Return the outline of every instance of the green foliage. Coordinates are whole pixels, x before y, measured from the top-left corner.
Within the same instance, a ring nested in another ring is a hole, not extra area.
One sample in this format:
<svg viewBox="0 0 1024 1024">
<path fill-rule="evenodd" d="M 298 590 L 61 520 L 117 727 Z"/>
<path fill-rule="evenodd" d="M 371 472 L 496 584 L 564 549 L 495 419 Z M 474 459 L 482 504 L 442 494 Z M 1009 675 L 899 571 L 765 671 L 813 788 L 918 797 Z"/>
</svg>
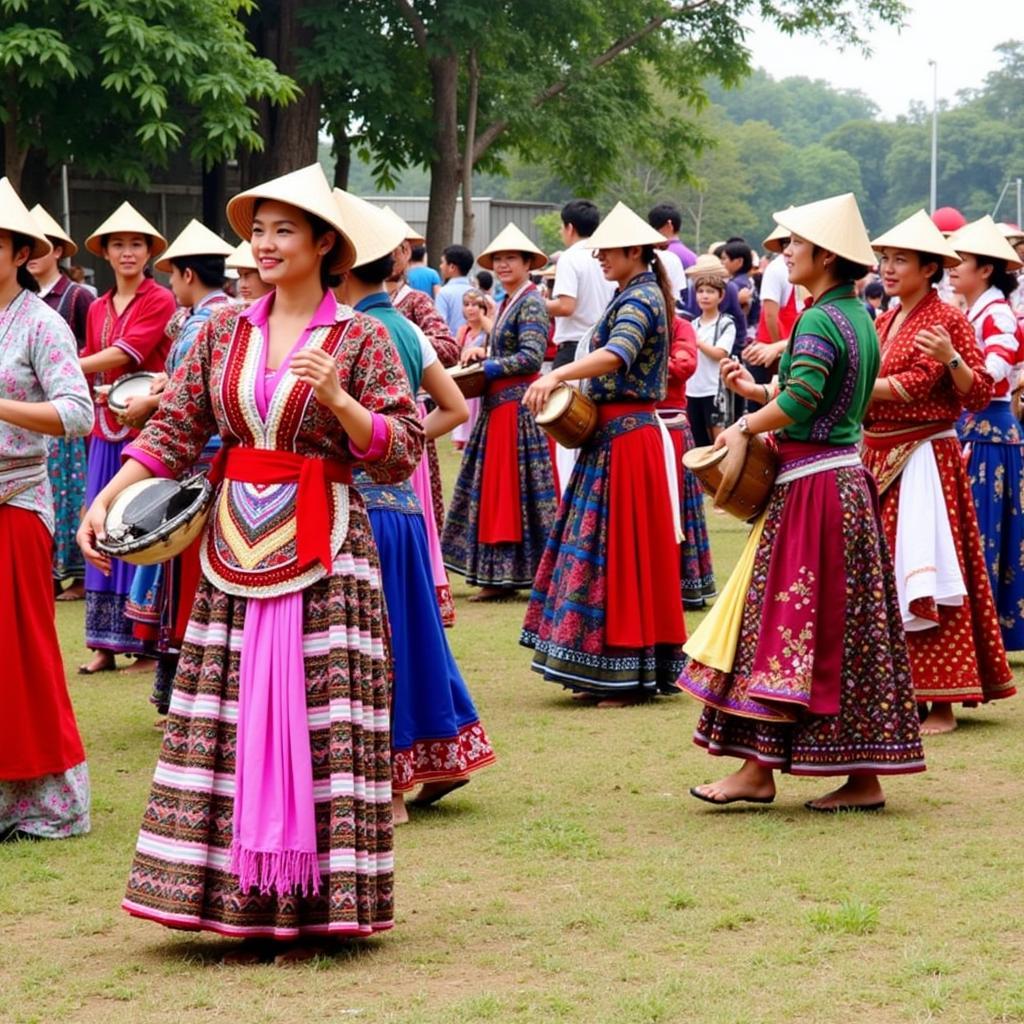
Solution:
<svg viewBox="0 0 1024 1024">
<path fill-rule="evenodd" d="M 538 245 L 547 253 L 562 249 L 563 245 L 560 232 L 561 224 L 561 217 L 557 210 L 535 216 L 533 223 L 537 231 Z"/>
<path fill-rule="evenodd" d="M 263 148 L 254 101 L 288 102 L 297 96 L 297 87 L 268 61 L 256 57 L 239 17 L 253 8 L 249 0 L 0 0 L 0 68 L 6 74 L 9 98 L 1 117 L 16 122 L 16 139 L 20 150 L 41 149 L 50 165 L 73 160 L 86 171 L 143 184 L 152 166 L 165 164 L 170 154 L 187 140 L 190 158 L 206 166 L 236 155 L 239 148 Z"/>
</svg>

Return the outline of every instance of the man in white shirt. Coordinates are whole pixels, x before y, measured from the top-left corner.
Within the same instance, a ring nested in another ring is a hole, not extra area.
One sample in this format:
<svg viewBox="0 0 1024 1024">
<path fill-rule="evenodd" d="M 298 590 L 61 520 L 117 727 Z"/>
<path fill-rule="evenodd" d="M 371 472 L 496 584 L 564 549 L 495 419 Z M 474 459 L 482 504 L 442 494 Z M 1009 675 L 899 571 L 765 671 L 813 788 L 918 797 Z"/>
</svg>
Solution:
<svg viewBox="0 0 1024 1024">
<path fill-rule="evenodd" d="M 552 365 L 556 368 L 573 361 L 578 341 L 600 318 L 614 293 L 615 285 L 606 279 L 593 252 L 583 244 L 595 230 L 600 220 L 600 213 L 595 204 L 588 200 L 578 199 L 566 203 L 561 212 L 561 235 L 566 247 L 558 260 L 550 298 L 546 300 L 547 311 L 555 320 L 554 341 L 557 351 Z"/>
</svg>

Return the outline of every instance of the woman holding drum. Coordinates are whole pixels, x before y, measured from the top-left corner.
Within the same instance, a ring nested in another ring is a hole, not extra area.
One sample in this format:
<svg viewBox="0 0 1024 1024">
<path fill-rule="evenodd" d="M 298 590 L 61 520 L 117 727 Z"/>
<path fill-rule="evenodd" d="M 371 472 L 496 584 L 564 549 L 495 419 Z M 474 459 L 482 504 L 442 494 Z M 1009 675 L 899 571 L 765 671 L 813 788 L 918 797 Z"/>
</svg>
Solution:
<svg viewBox="0 0 1024 1024">
<path fill-rule="evenodd" d="M 447 568 L 466 577 L 469 583 L 483 588 L 471 601 L 501 600 L 517 589 L 531 586 L 556 512 L 557 504 L 550 450 L 541 431 L 520 401 L 539 372 L 547 346 L 548 316 L 538 289 L 529 279 L 529 271 L 546 265 L 546 256 L 517 228 L 510 223 L 479 257 L 480 266 L 494 270 L 506 291 L 491 333 L 489 349 L 474 347 L 461 354 L 463 366 L 478 362 L 487 381 L 479 417 L 466 447 L 441 540 Z"/>
<path fill-rule="evenodd" d="M 953 703 L 972 703 L 1011 696 L 1015 691 L 1002 640 L 969 483 L 955 424 L 964 408 L 977 412 L 988 405 L 994 385 L 968 321 L 958 309 L 942 301 L 936 289 L 945 267 L 955 267 L 961 259 L 923 209 L 871 243 L 880 254 L 880 271 L 886 294 L 899 298 L 899 304 L 875 320 L 883 358 L 865 423 L 863 460 L 875 478 L 881 497 L 881 521 L 893 558 L 902 620 L 905 627 L 916 698 L 931 710 L 921 725 L 922 734 L 944 733 L 956 728 Z"/>
<path fill-rule="evenodd" d="M 194 464 L 208 438 L 219 431 L 224 446 L 213 476 L 222 480 L 202 544 L 202 577 L 183 645 L 160 756 L 123 905 L 128 912 L 173 928 L 204 929 L 252 940 L 228 956 L 238 962 L 273 956 L 275 942 L 302 943 L 279 954 L 284 960 L 310 956 L 316 939 L 368 935 L 393 926 L 393 879 L 387 638 L 376 548 L 362 499 L 351 486 L 353 464 L 360 461 L 381 483 L 406 479 L 422 454 L 423 430 L 395 347 L 381 323 L 338 303 L 329 288 L 330 275 L 348 270 L 356 255 L 321 167 L 313 165 L 239 194 L 228 204 L 228 219 L 239 235 L 250 238 L 262 278 L 276 289 L 243 312 L 228 308 L 213 315 L 172 379 L 158 411 L 126 453 L 126 465 L 96 499 L 79 532 L 85 554 L 103 571 L 110 568 L 96 546 L 111 499 L 134 480 L 180 474 Z"/>
<path fill-rule="evenodd" d="M 0 837 L 60 838 L 89 832 L 90 791 L 88 770 L 68 691 L 54 618 L 52 567 L 54 513 L 47 463 L 47 437 L 85 437 L 93 421 L 88 386 L 79 367 L 77 341 L 62 316 L 34 294 L 38 286 L 25 264 L 50 252 L 50 243 L 5 177 L 0 180 L 0 567 L 0 647 L 5 665 L 0 681 Z"/>
<path fill-rule="evenodd" d="M 674 307 L 671 287 L 656 253 L 663 236 L 619 202 L 586 242 L 596 252 L 605 276 L 619 287 L 592 335 L 590 353 L 547 374 L 528 388 L 523 403 L 536 416 L 563 381 L 584 380 L 597 410 L 597 429 L 580 451 L 537 574 L 520 643 L 534 650 L 532 668 L 546 679 L 611 707 L 635 703 L 661 692 L 676 692 L 686 634 L 680 595 L 677 509 L 673 510 L 677 478 L 672 470 L 671 443 L 663 434 L 654 408 L 666 395 L 669 354 L 668 316 Z"/>
<path fill-rule="evenodd" d="M 165 238 L 126 201 L 86 240 L 87 250 L 110 263 L 116 286 L 91 305 L 87 322 L 87 340 L 81 363 L 82 370 L 97 384 L 110 389 L 124 376 L 140 371 L 162 372 L 169 347 L 166 328 L 176 308 L 172 293 L 145 275 L 146 264 L 168 247 Z M 124 614 L 134 575 L 134 567 L 116 559 L 107 575 L 90 566 L 86 567 L 86 645 L 97 654 L 78 671 L 84 675 L 115 669 L 115 654 L 141 654 L 145 644 L 133 634 L 132 623 Z M 137 432 L 120 420 L 103 398 L 98 398 L 95 424 L 90 443 L 87 474 L 86 505 L 90 504 L 121 467 L 122 452 Z"/>
<path fill-rule="evenodd" d="M 773 394 L 732 359 L 722 369 L 732 391 L 765 404 L 727 429 L 716 441 L 741 466 L 752 435 L 776 432 L 779 471 L 766 508 L 758 519 L 739 564 L 713 608 L 685 648 L 690 659 L 679 684 L 706 705 L 693 739 L 713 754 L 742 758 L 744 766 L 723 780 L 690 790 L 696 798 L 718 805 L 741 801 L 771 803 L 775 797 L 774 770 L 813 776 L 848 775 L 845 785 L 805 805 L 813 811 L 878 810 L 885 806 L 879 775 L 922 771 L 924 764 L 917 710 L 890 556 L 879 522 L 874 482 L 858 455 L 861 427 L 879 369 L 878 338 L 853 284 L 875 260 L 854 196 L 846 194 L 774 214 L 791 238 L 771 243 L 784 251 L 791 283 L 807 287 L 815 301 L 798 319 L 780 367 L 779 390 Z"/>
</svg>

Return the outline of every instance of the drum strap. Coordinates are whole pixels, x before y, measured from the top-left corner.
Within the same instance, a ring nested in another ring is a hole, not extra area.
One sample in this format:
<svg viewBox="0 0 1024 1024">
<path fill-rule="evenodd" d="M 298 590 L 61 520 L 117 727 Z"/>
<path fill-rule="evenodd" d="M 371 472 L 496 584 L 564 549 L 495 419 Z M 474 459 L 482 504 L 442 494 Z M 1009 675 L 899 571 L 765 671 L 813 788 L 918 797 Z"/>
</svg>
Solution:
<svg viewBox="0 0 1024 1024">
<path fill-rule="evenodd" d="M 352 466 L 339 461 L 304 456 L 293 452 L 233 446 L 222 449 L 209 473 L 210 483 L 216 484 L 225 479 L 243 483 L 263 485 L 297 484 L 296 515 L 296 555 L 300 565 L 306 565 L 319 561 L 328 573 L 332 567 L 330 501 L 329 484 L 352 484 Z"/>
</svg>

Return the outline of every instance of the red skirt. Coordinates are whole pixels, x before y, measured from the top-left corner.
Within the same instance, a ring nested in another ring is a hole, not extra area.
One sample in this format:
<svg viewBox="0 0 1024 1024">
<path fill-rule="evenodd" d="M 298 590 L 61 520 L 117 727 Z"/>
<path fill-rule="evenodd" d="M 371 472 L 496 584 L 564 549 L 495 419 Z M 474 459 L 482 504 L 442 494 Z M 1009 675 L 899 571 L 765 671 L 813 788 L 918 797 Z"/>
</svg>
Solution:
<svg viewBox="0 0 1024 1024">
<path fill-rule="evenodd" d="M 0 505 L 0 649 L 3 653 L 4 670 L 0 677 L 0 780 L 27 780 L 50 774 L 58 774 L 85 761 L 85 755 L 68 692 L 54 618 L 54 598 L 51 572 L 52 538 L 39 516 L 29 510 Z"/>
</svg>

